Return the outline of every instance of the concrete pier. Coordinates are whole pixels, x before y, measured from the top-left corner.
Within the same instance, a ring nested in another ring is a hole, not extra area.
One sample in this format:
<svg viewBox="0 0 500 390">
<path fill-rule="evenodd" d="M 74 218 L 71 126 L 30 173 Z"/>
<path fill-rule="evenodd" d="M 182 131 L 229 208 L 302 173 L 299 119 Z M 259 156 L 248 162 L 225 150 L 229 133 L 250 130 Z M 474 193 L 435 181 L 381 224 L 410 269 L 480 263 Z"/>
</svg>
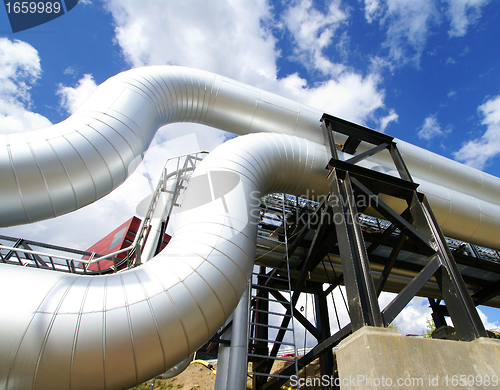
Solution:
<svg viewBox="0 0 500 390">
<path fill-rule="evenodd" d="M 493 389 L 500 388 L 500 340 L 486 338 L 482 338 L 469 342 L 408 337 L 402 336 L 399 331 L 394 329 L 370 327 L 366 326 L 357 331 L 340 343 L 336 356 L 339 373 L 340 390 L 351 389 L 472 389 Z"/>
</svg>

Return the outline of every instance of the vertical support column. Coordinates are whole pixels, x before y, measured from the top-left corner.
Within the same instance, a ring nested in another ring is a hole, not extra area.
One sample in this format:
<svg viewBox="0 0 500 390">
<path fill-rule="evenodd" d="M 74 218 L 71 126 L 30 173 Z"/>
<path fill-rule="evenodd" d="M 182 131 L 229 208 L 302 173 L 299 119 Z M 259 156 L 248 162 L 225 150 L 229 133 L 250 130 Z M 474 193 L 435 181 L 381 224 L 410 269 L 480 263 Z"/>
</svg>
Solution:
<svg viewBox="0 0 500 390">
<path fill-rule="evenodd" d="M 316 319 L 316 325 L 320 333 L 320 337 L 318 340 L 318 344 L 327 339 L 331 336 L 327 302 L 325 295 L 322 288 L 322 284 L 319 283 L 314 286 L 316 291 L 314 295 Z M 326 376 L 330 378 L 333 376 L 333 357 L 331 349 L 329 349 L 319 357 L 321 375 L 322 377 Z"/>
<path fill-rule="evenodd" d="M 330 154 L 333 158 L 338 159 L 338 154 L 336 148 L 335 142 L 331 127 L 331 123 L 327 124 L 326 124 L 324 120 L 321 121 L 321 126 L 323 133 L 324 141 L 325 139 L 325 144 L 329 150 Z"/>
<path fill-rule="evenodd" d="M 214 390 L 227 390 L 230 355 L 230 344 L 220 343 L 219 346 L 217 367 L 216 374 L 216 378 L 214 386 Z M 220 336 L 231 343 L 232 325 L 228 327 L 233 319 L 233 315 L 231 315 L 224 326 L 225 329 L 227 327 L 226 331 Z"/>
<path fill-rule="evenodd" d="M 338 177 L 338 172 L 336 168 L 332 168 L 328 176 L 328 180 L 331 193 L 330 197 L 337 234 L 348 301 L 353 332 L 366 325 L 379 327 L 383 325 L 381 315 L 363 236 L 359 224 L 357 210 L 348 172 L 342 172 L 343 177 Z"/>
<path fill-rule="evenodd" d="M 247 365 L 248 345 L 248 337 L 249 289 L 247 288 L 243 294 L 237 307 L 233 314 L 233 319 L 231 340 L 230 353 L 230 358 L 227 382 L 227 389 L 236 390 L 246 390 L 246 381 L 248 369 Z"/>
</svg>

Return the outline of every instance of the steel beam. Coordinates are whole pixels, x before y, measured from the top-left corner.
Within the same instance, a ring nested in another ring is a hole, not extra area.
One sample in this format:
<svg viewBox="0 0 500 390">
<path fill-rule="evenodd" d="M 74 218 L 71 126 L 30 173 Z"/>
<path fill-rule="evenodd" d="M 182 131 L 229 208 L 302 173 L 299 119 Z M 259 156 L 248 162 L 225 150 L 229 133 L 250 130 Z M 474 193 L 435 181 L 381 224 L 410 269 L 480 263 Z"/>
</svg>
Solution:
<svg viewBox="0 0 500 390">
<path fill-rule="evenodd" d="M 432 310 L 432 318 L 434 322 L 436 328 L 439 328 L 443 326 L 447 325 L 445 317 L 445 312 L 447 316 L 448 314 L 446 307 L 447 306 L 440 305 L 441 300 L 437 300 L 432 298 L 428 298 L 429 303 Z"/>
<path fill-rule="evenodd" d="M 345 172 L 344 179 L 338 177 L 336 168 L 331 168 L 328 178 L 331 196 L 330 201 L 334 214 L 334 218 L 346 289 L 349 305 L 349 309 L 353 331 L 366 325 L 377 326 L 382 326 L 382 320 L 368 258 L 361 229 L 359 225 L 358 214 L 351 185 L 349 173 Z"/>
<path fill-rule="evenodd" d="M 377 296 L 379 296 L 382 291 L 385 284 L 396 262 L 398 256 L 404 244 L 406 239 L 406 235 L 401 231 L 397 246 L 393 247 L 393 249 L 378 281 L 377 286 Z"/>
<path fill-rule="evenodd" d="M 320 335 L 317 342 L 319 343 L 327 339 L 331 336 L 329 319 L 327 301 L 322 288 L 322 284 L 317 284 L 316 287 L 317 291 L 314 295 L 316 322 Z M 331 349 L 327 349 L 319 356 L 321 377 L 322 376 L 332 377 L 334 363 Z"/>
<path fill-rule="evenodd" d="M 434 275 L 441 265 L 439 257 L 435 255 L 416 277 L 400 292 L 382 312 L 382 316 L 384 325 L 388 326 L 412 299 L 429 279 Z"/>
<path fill-rule="evenodd" d="M 413 199 L 411 208 L 415 211 L 414 219 L 420 219 L 417 214 L 422 213 L 428 222 L 427 226 L 431 233 L 435 238 L 442 267 L 441 272 L 437 274 L 440 278 L 440 283 L 441 291 L 449 313 L 452 320 L 458 336 L 462 340 L 473 340 L 479 337 L 488 337 L 486 331 L 475 306 L 447 244 L 443 234 L 427 201 L 423 194 L 420 200 L 416 193 Z"/>
</svg>

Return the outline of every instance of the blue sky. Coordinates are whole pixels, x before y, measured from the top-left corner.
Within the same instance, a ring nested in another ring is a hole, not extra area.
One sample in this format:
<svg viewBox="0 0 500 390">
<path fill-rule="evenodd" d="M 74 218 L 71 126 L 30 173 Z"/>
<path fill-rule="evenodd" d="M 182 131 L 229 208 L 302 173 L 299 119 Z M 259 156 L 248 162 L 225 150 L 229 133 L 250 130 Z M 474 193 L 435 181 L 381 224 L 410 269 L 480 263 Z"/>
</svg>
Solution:
<svg viewBox="0 0 500 390">
<path fill-rule="evenodd" d="M 493 0 L 343 0 L 321 1 L 211 0 L 162 1 L 113 0 L 105 1 L 85 0 L 67 14 L 41 26 L 12 34 L 4 8 L 0 9 L 0 134 L 40 128 L 63 120 L 80 105 L 101 82 L 121 71 L 140 66 L 170 64 L 196 67 L 218 73 L 321 109 L 331 114 L 362 124 L 496 175 L 500 176 L 500 34 L 500 3 Z M 227 137 L 219 131 L 192 125 L 173 125 L 159 131 L 145 165 L 115 192 L 81 212 L 28 226 L 0 229 L 0 233 L 85 249 L 134 214 L 136 206 L 149 192 L 148 176 L 157 177 L 165 155 L 176 154 L 186 146 L 211 150 Z M 399 319 L 407 332 L 416 333 L 425 325 L 426 308 L 420 300 L 406 310 L 407 319 Z M 495 327 L 500 318 L 496 311 L 484 309 L 491 326 Z"/>
</svg>

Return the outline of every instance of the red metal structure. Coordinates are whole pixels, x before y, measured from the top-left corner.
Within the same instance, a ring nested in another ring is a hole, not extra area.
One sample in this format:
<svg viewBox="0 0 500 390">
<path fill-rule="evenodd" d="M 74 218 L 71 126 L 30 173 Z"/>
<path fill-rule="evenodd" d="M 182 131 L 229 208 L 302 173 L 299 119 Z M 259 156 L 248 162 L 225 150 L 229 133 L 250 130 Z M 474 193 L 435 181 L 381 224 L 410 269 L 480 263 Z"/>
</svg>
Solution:
<svg viewBox="0 0 500 390">
<path fill-rule="evenodd" d="M 142 220 L 134 216 L 86 250 L 89 252 L 97 254 L 95 255 L 101 256 L 118 251 L 125 248 L 129 247 L 133 242 L 141 224 Z M 113 267 L 113 259 L 99 261 L 99 266 L 101 270 L 110 269 Z M 165 233 L 159 248 L 160 251 L 167 245 L 171 237 Z M 97 263 L 93 264 L 89 264 L 88 271 L 99 271 Z M 126 252 L 122 252 L 115 257 L 120 260 L 124 259 L 127 254 Z M 118 260 L 119 268 L 123 268 L 126 264 L 121 264 Z M 85 256 L 84 259 L 88 260 L 89 256 Z"/>
</svg>

